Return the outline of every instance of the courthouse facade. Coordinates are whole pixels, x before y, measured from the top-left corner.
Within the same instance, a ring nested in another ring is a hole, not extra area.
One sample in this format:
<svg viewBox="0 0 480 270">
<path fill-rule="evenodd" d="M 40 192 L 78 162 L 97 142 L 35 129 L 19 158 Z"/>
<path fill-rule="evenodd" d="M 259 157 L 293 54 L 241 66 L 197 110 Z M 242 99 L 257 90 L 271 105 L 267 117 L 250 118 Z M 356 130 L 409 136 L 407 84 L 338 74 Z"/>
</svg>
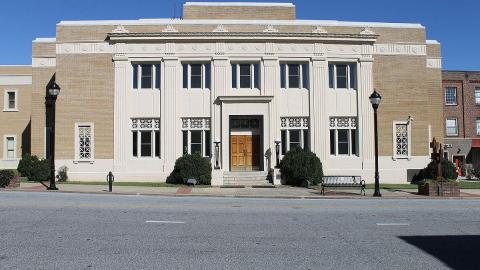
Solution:
<svg viewBox="0 0 480 270">
<path fill-rule="evenodd" d="M 214 185 L 223 185 L 227 179 L 243 180 L 242 175 L 264 178 L 276 163 L 276 146 L 278 142 L 280 158 L 293 147 L 309 148 L 321 159 L 326 175 L 360 175 L 368 182 L 373 182 L 374 160 L 373 111 L 368 98 L 375 88 L 383 97 L 379 110 L 379 138 L 380 174 L 382 182 L 407 182 L 415 170 L 425 166 L 429 159 L 429 143 L 433 137 L 443 141 L 442 97 L 437 93 L 441 87 L 441 59 L 439 42 L 426 40 L 426 28 L 418 24 L 349 22 L 296 19 L 295 5 L 284 3 L 187 3 L 183 7 L 183 19 L 150 19 L 107 21 L 62 21 L 56 25 L 56 38 L 39 38 L 32 43 L 31 92 L 31 145 L 28 151 L 40 157 L 48 157 L 49 117 L 45 104 L 48 86 L 55 81 L 62 89 L 57 101 L 56 126 L 56 167 L 67 166 L 70 180 L 102 180 L 110 170 L 114 173 L 117 181 L 164 181 L 171 172 L 176 159 L 185 153 L 197 152 L 212 159 Z M 12 159 L 21 158 L 19 149 L 14 156 L 6 156 Z M 0 86 L 4 90 L 16 88 Z M 16 133 L 17 142 L 22 135 Z"/>
</svg>

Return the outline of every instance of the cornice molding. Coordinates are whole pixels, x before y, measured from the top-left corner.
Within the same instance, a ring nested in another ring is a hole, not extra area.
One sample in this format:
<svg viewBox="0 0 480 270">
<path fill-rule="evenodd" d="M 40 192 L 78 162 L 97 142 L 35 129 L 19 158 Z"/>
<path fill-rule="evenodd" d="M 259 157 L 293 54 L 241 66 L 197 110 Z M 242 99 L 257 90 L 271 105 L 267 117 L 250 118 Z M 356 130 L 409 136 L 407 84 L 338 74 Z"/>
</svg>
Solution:
<svg viewBox="0 0 480 270">
<path fill-rule="evenodd" d="M 391 43 L 389 44 L 374 44 L 374 49 L 373 54 L 378 55 L 404 55 L 425 56 L 426 54 L 426 45 L 420 44 L 403 44 Z"/>
</svg>

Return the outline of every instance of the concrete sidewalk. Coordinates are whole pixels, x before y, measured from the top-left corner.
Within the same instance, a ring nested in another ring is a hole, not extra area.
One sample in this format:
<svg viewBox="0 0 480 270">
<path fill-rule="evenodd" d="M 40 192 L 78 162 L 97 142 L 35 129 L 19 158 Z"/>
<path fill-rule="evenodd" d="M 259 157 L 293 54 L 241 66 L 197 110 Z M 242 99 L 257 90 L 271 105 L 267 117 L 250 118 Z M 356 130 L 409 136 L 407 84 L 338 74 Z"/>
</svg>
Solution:
<svg viewBox="0 0 480 270">
<path fill-rule="evenodd" d="M 3 189 L 6 191 L 10 190 L 17 191 L 33 191 L 83 193 L 110 194 L 139 195 L 181 196 L 229 197 L 262 198 L 292 198 L 315 199 L 350 198 L 357 199 L 368 198 L 372 197 L 373 189 L 366 189 L 366 196 L 359 196 L 359 190 L 338 189 L 328 190 L 325 195 L 321 195 L 318 187 L 310 189 L 298 187 L 282 186 L 271 188 L 250 188 L 252 187 L 240 188 L 202 187 L 198 188 L 181 186 L 182 187 L 152 187 L 130 186 L 114 186 L 112 194 L 108 192 L 108 185 L 102 185 L 65 184 L 57 183 L 58 191 L 47 191 L 45 186 L 39 183 L 21 183 L 20 188 Z M 419 199 L 424 198 L 436 198 L 417 195 L 416 189 L 381 189 L 382 198 L 406 199 L 411 198 Z M 463 189 L 461 192 L 461 198 L 480 198 L 480 189 Z"/>
</svg>

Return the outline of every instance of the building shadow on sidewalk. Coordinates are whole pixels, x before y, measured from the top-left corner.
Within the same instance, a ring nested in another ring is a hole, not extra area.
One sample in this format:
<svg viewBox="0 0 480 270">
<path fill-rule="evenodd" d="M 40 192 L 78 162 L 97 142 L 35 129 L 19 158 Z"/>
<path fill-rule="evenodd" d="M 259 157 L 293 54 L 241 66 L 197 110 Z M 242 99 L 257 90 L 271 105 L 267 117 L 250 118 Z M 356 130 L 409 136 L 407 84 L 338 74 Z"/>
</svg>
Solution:
<svg viewBox="0 0 480 270">
<path fill-rule="evenodd" d="M 399 238 L 412 245 L 422 250 L 435 257 L 444 263 L 449 267 L 453 269 L 478 269 L 478 253 L 480 249 L 480 235 L 446 235 L 444 236 L 400 236 Z"/>
</svg>

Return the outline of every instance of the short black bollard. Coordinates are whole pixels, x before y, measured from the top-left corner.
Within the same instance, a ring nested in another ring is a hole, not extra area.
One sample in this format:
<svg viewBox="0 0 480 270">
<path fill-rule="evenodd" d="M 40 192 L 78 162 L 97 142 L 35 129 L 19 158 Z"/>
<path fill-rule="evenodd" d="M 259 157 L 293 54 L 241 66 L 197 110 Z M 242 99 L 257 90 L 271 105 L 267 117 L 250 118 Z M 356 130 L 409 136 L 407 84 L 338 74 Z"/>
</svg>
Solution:
<svg viewBox="0 0 480 270">
<path fill-rule="evenodd" d="M 112 172 L 110 171 L 107 176 L 107 180 L 109 187 L 109 192 L 112 192 L 112 189 L 114 180 L 114 176 Z"/>
</svg>

